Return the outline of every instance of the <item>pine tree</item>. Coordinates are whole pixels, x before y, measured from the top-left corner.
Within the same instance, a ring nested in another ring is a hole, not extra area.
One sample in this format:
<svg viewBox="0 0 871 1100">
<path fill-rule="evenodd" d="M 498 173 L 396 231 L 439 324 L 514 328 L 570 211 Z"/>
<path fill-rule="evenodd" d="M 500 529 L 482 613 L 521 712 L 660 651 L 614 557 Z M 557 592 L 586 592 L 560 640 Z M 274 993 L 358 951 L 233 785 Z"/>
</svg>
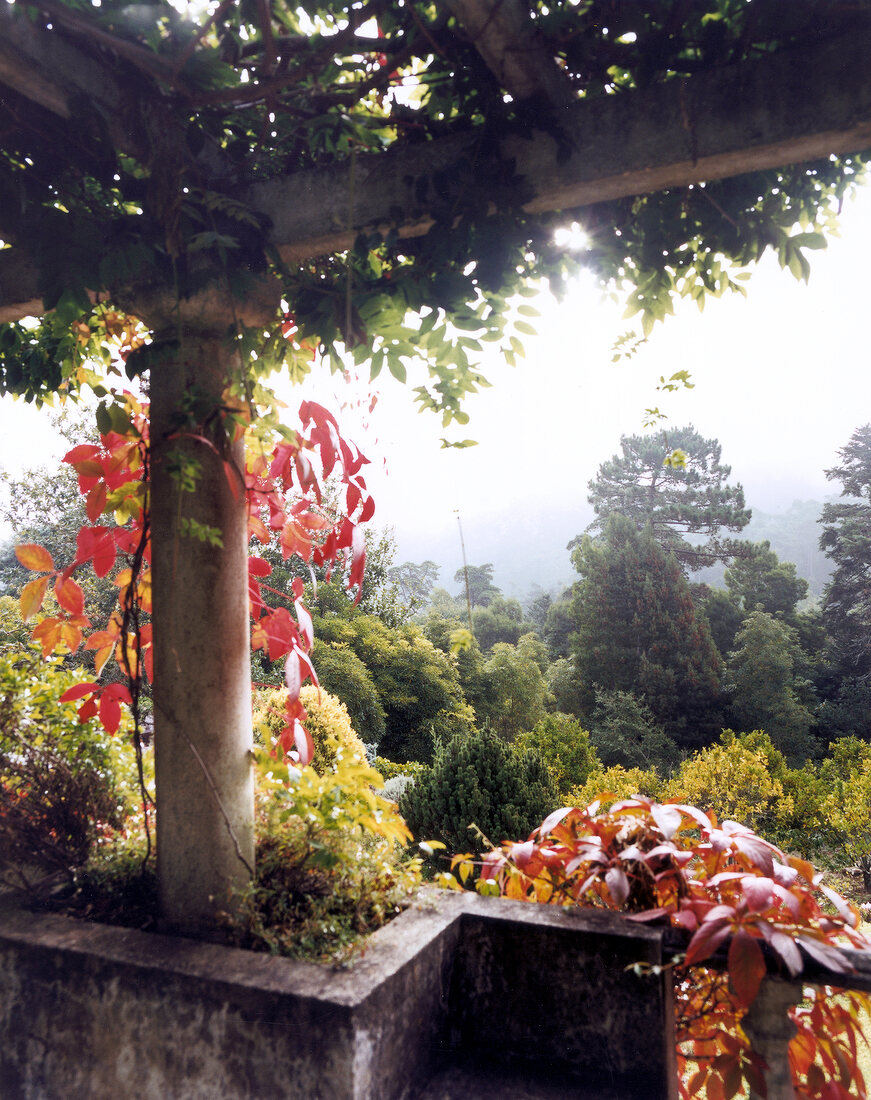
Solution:
<svg viewBox="0 0 871 1100">
<path fill-rule="evenodd" d="M 655 538 L 664 548 L 673 552 L 685 570 L 695 570 L 732 556 L 732 541 L 719 538 L 720 530 L 739 531 L 750 521 L 751 513 L 745 507 L 743 487 L 726 484 L 732 468 L 721 463 L 721 446 L 716 439 L 705 439 L 691 426 L 647 436 L 621 436 L 621 454 L 600 465 L 597 477 L 588 483 L 589 497 L 597 516 L 590 530 L 601 529 L 608 517 L 616 513 L 628 517 L 639 530 L 649 525 Z M 704 534 L 709 540 L 702 545 L 694 545 L 684 535 Z"/>
</svg>

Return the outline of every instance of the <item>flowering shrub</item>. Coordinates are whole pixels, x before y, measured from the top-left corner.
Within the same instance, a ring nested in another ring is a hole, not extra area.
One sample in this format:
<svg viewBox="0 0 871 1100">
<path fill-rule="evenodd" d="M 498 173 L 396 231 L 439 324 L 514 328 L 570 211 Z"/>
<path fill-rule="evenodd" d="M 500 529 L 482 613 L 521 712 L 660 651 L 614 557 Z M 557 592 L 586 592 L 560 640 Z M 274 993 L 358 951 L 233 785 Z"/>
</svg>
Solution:
<svg viewBox="0 0 871 1100">
<path fill-rule="evenodd" d="M 658 804 L 641 796 L 613 804 L 608 812 L 599 812 L 600 804 L 555 810 L 524 842 L 506 842 L 477 861 L 467 854 L 454 856 L 451 874 L 442 876 L 443 885 L 459 888 L 477 874 L 478 892 L 549 904 L 598 906 L 621 911 L 636 920 L 666 919 L 689 935 L 685 954 L 676 960 L 677 1035 L 683 1097 L 732 1098 L 747 1084 L 764 1096 L 761 1064 L 741 1027 L 742 1017 L 754 1000 L 767 969 L 766 954 L 781 973 L 795 979 L 802 973 L 805 955 L 842 974 L 850 969 L 838 945 L 870 946 L 859 930 L 859 911 L 825 886 L 810 863 L 782 852 L 742 825 L 710 817 L 690 805 Z M 817 1100 L 867 1095 L 856 1056 L 862 1037 L 858 1016 L 871 1005 L 869 996 L 852 991 L 835 1000 L 830 987 L 810 991 L 811 1002 L 792 1013 L 799 1032 L 789 1048 L 796 1095 Z M 704 966 L 721 947 L 726 950 L 726 974 Z"/>
</svg>

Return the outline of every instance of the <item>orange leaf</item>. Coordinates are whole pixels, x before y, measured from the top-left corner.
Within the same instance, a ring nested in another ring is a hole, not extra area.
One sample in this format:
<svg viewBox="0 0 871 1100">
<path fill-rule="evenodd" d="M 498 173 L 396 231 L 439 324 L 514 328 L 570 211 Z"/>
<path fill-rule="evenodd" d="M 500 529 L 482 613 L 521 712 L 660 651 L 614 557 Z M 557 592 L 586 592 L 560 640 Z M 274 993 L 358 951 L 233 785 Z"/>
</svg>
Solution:
<svg viewBox="0 0 871 1100">
<path fill-rule="evenodd" d="M 75 581 L 68 577 L 59 576 L 55 586 L 55 593 L 60 607 L 72 616 L 82 615 L 84 611 L 84 598 L 82 590 Z"/>
<path fill-rule="evenodd" d="M 54 570 L 54 564 L 51 554 L 41 546 L 34 544 L 22 544 L 15 547 L 15 554 L 22 566 L 30 570 L 40 572 L 49 572 Z"/>
<path fill-rule="evenodd" d="M 82 640 L 82 630 L 69 622 L 60 622 L 60 638 L 67 647 L 70 653 L 74 653 L 80 645 Z"/>
<path fill-rule="evenodd" d="M 41 608 L 50 579 L 49 575 L 31 580 L 23 587 L 20 597 L 20 605 L 22 620 L 26 621 Z"/>
<path fill-rule="evenodd" d="M 814 879 L 816 872 L 812 864 L 809 862 L 796 856 L 788 855 L 787 860 L 788 864 L 798 872 L 807 882 L 812 883 Z"/>
<path fill-rule="evenodd" d="M 61 640 L 61 630 L 62 620 L 56 617 L 47 617 L 37 624 L 31 637 L 42 646 L 43 658 L 48 656 L 54 652 Z"/>
<path fill-rule="evenodd" d="M 95 674 L 99 677 L 104 667 L 111 657 L 115 649 L 114 643 L 100 648 L 95 654 Z"/>
</svg>

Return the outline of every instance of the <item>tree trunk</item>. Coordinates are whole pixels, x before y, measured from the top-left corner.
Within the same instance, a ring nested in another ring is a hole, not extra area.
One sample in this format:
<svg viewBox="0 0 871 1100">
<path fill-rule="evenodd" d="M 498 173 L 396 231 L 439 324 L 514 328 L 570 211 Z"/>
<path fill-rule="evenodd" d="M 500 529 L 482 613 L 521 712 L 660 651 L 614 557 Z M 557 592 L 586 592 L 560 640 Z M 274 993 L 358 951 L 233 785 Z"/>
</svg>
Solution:
<svg viewBox="0 0 871 1100">
<path fill-rule="evenodd" d="M 160 909 L 165 929 L 198 936 L 216 935 L 221 913 L 233 910 L 233 892 L 250 881 L 254 860 L 251 694 L 247 581 L 247 512 L 241 472 L 244 468 L 241 444 L 228 447 L 223 440 L 220 416 L 215 415 L 232 368 L 233 352 L 225 342 L 207 335 L 184 338 L 181 350 L 167 343 L 166 356 L 151 368 L 153 618 L 155 665 L 154 689 L 158 875 Z M 178 466 L 195 462 L 198 467 L 194 491 L 185 491 Z M 180 423 L 180 412 L 197 400 L 197 410 L 188 423 Z M 220 547 L 207 540 L 210 532 L 220 536 Z"/>
</svg>

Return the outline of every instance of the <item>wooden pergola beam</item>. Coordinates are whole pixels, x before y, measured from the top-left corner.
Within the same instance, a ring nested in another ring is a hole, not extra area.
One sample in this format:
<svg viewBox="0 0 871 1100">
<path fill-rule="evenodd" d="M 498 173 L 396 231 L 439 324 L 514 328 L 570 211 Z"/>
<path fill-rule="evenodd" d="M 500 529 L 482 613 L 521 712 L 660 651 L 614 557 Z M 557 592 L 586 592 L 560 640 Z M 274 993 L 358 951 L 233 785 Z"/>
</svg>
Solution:
<svg viewBox="0 0 871 1100">
<path fill-rule="evenodd" d="M 395 227 L 405 238 L 421 235 L 431 227 L 439 173 L 482 181 L 499 171 L 501 161 L 511 161 L 529 196 L 524 206 L 529 213 L 572 211 L 605 201 L 871 148 L 871 25 L 852 34 L 642 90 L 579 101 L 562 112 L 562 142 L 543 130 L 504 139 L 496 154 L 480 152 L 478 134 L 473 132 L 357 158 L 352 170 L 349 162 L 307 170 L 249 187 L 240 197 L 272 219 L 272 240 L 286 261 L 293 263 L 347 249 L 361 230 Z M 0 320 L 10 320 L 38 311 L 38 296 L 33 271 L 17 247 L 0 252 Z"/>
</svg>

